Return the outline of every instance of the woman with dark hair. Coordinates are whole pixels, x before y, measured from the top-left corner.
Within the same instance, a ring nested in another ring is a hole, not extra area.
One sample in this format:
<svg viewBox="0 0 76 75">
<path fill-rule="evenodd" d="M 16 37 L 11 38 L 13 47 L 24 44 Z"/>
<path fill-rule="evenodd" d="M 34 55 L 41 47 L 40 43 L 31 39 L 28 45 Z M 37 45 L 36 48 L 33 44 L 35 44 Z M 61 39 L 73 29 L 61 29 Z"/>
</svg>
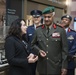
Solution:
<svg viewBox="0 0 76 75">
<path fill-rule="evenodd" d="M 24 35 L 25 37 L 27 27 L 25 23 L 24 19 L 18 19 L 14 21 L 11 25 L 9 29 L 8 34 L 5 41 L 5 51 L 6 57 L 8 61 L 10 67 L 9 70 L 9 74 L 7 75 L 31 75 L 31 71 L 30 66 L 31 63 L 34 63 L 38 60 L 38 56 L 35 56 L 31 53 L 29 53 L 27 41 L 26 43 L 26 37 L 24 40 Z"/>
</svg>

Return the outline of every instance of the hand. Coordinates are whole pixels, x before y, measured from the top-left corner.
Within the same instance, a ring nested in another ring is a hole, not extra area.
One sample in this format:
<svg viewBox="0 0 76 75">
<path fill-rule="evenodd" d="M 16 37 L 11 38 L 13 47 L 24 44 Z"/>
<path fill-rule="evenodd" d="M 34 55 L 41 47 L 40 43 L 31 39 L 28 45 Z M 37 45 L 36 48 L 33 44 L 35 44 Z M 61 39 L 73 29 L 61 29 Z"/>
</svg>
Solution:
<svg viewBox="0 0 76 75">
<path fill-rule="evenodd" d="M 32 59 L 32 57 L 28 58 L 28 63 L 34 63 L 38 60 L 38 56 L 34 56 Z"/>
<path fill-rule="evenodd" d="M 46 53 L 42 50 L 40 50 L 40 55 L 43 57 L 47 56 L 46 55 Z"/>
<path fill-rule="evenodd" d="M 62 69 L 61 74 L 62 75 L 66 75 L 67 74 L 67 70 L 66 69 Z"/>
<path fill-rule="evenodd" d="M 30 58 L 34 58 L 34 54 L 30 53 L 28 57 L 27 56 L 28 60 Z"/>
</svg>

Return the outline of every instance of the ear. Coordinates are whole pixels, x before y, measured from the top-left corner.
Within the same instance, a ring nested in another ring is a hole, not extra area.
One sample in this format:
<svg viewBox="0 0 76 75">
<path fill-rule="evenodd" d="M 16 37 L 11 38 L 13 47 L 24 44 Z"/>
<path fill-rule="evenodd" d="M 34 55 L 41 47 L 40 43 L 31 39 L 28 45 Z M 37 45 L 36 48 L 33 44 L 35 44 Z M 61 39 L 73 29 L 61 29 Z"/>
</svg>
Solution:
<svg viewBox="0 0 76 75">
<path fill-rule="evenodd" d="M 53 16 L 55 16 L 55 12 L 53 12 Z"/>
<path fill-rule="evenodd" d="M 69 24 L 71 24 L 71 21 L 69 21 Z"/>
</svg>

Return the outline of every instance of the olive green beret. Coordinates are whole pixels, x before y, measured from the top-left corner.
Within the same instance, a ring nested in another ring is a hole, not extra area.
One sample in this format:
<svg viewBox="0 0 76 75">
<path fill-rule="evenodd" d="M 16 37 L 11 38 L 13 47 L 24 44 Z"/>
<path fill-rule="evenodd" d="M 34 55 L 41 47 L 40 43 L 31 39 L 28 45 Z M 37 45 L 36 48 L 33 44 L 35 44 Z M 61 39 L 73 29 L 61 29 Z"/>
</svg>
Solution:
<svg viewBox="0 0 76 75">
<path fill-rule="evenodd" d="M 49 7 L 45 8 L 42 12 L 42 14 L 45 14 L 54 12 L 55 8 L 56 7 Z"/>
</svg>

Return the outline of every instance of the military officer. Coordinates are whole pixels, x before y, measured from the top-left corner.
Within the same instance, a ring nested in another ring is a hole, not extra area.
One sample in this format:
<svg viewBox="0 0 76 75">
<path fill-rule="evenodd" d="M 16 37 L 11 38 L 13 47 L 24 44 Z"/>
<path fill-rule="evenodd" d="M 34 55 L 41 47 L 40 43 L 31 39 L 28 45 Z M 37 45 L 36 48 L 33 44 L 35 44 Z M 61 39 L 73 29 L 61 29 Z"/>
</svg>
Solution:
<svg viewBox="0 0 76 75">
<path fill-rule="evenodd" d="M 69 15 L 65 15 L 61 17 L 61 24 L 65 29 L 67 36 L 68 45 L 69 49 L 69 55 L 68 66 L 68 70 L 67 75 L 74 75 L 75 64 L 74 61 L 74 56 L 76 52 L 76 32 L 73 30 L 69 28 L 71 27 L 69 27 L 71 23 L 72 19 L 73 18 Z"/>
<path fill-rule="evenodd" d="M 33 36 L 33 35 L 35 31 L 37 26 L 41 25 L 41 20 L 42 12 L 39 10 L 32 10 L 30 13 L 31 16 L 32 14 L 33 22 L 34 24 L 30 26 L 28 26 L 27 31 L 27 38 L 30 43 L 31 43 Z"/>
<path fill-rule="evenodd" d="M 42 11 L 38 10 L 32 10 L 30 13 L 31 16 L 32 14 L 33 22 L 34 24 L 30 26 L 28 26 L 27 31 L 27 32 L 26 36 L 29 43 L 31 45 L 31 42 L 33 38 L 33 36 L 37 26 L 41 25 L 41 21 Z M 37 62 L 33 64 L 31 64 L 32 71 L 32 75 L 36 75 L 36 66 Z M 30 50 L 31 52 L 35 54 L 31 49 Z M 31 47 L 32 46 L 30 46 L 30 47 Z"/>
<path fill-rule="evenodd" d="M 45 24 L 40 26 L 36 29 L 36 31 L 34 35 L 34 37 L 31 44 L 32 44 L 32 48 L 39 57 L 39 59 L 37 65 L 37 69 L 39 73 L 39 75 L 66 75 L 67 71 L 67 59 L 68 51 L 67 40 L 65 30 L 60 26 L 56 25 L 53 21 L 55 13 L 54 10 L 56 9 L 53 7 L 48 7 L 46 8 L 42 11 L 44 19 Z"/>
</svg>

